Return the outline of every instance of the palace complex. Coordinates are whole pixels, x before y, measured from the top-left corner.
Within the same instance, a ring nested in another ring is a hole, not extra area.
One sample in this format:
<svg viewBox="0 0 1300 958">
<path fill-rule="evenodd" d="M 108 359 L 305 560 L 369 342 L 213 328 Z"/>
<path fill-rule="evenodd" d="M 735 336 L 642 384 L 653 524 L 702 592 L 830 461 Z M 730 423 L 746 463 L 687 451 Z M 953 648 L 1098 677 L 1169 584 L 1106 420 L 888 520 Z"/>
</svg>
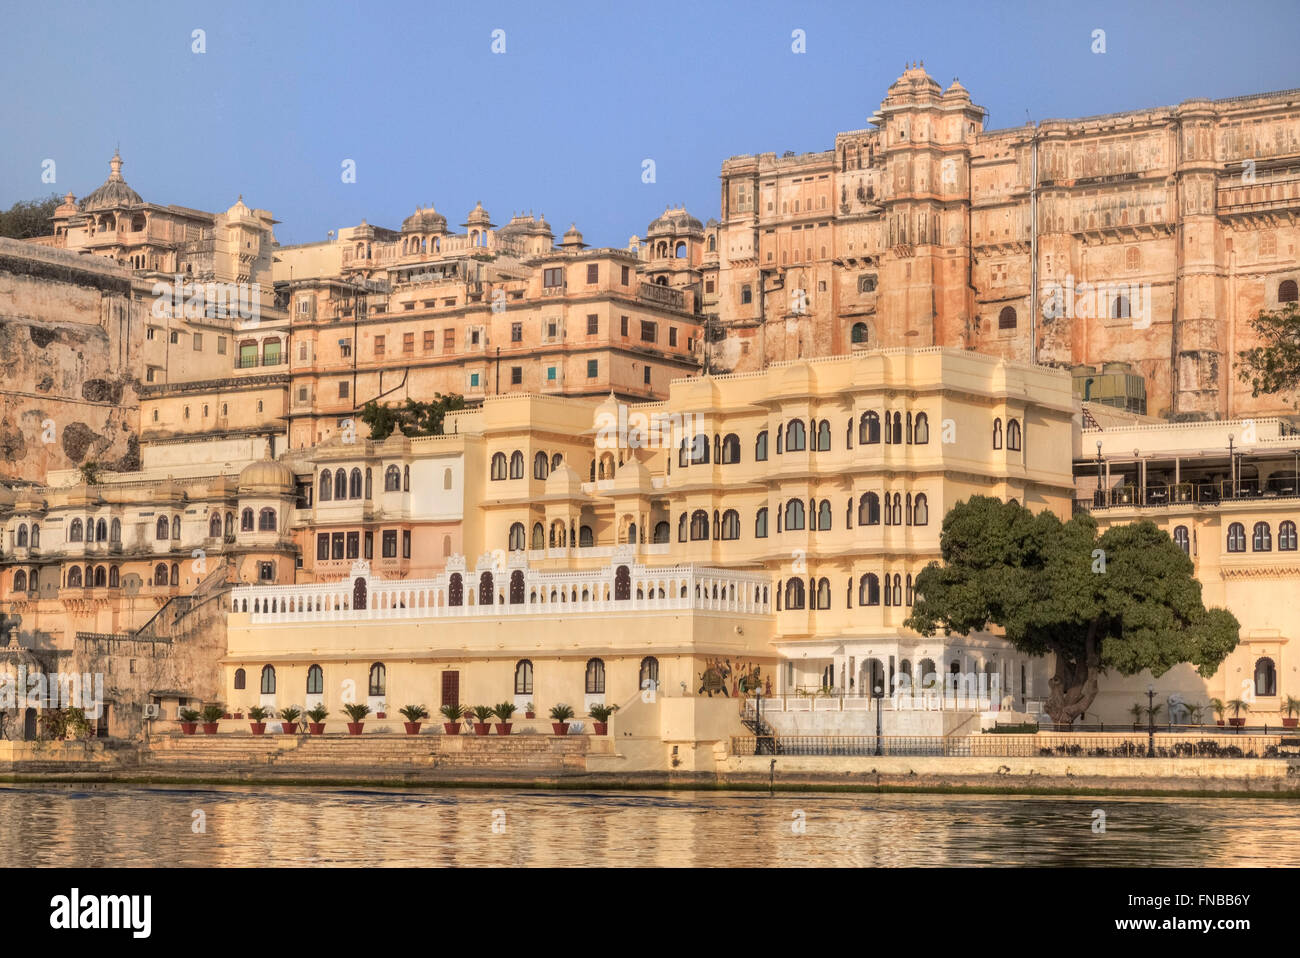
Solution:
<svg viewBox="0 0 1300 958">
<path fill-rule="evenodd" d="M 1211 679 L 1184 665 L 1153 681 L 1172 706 L 1248 697 L 1257 720 L 1277 720 L 1286 694 L 1300 695 L 1288 644 L 1296 622 L 1299 441 L 1291 395 L 1252 398 L 1237 376 L 1236 353 L 1256 342 L 1248 320 L 1297 297 L 1300 197 L 1300 91 L 991 130 L 960 82 L 943 89 L 917 65 L 895 81 L 868 129 L 838 134 L 826 152 L 732 157 L 723 163 L 720 215 L 705 222 L 670 207 L 624 247 L 589 247 L 575 225 L 557 239 L 545 217 L 518 214 L 499 227 L 478 203 L 455 229 L 430 203 L 390 230 L 362 222 L 314 244 L 279 246 L 271 213 L 237 202 L 222 214 L 146 202 L 126 183 L 116 154 L 104 185 L 57 208 L 51 237 L 0 243 L 0 338 L 11 367 L 1 398 L 0 672 L 104 674 L 103 735 L 136 736 L 156 707 L 219 701 L 229 710 L 322 704 L 337 716 L 351 695 L 385 715 L 408 703 L 533 705 L 542 722 L 551 705 L 619 705 L 623 730 L 675 728 L 672 742 L 720 740 L 722 726 L 681 703 L 758 684 L 777 731 L 861 734 L 876 722 L 869 697 L 951 676 L 979 676 L 976 700 L 916 710 L 886 699 L 894 734 L 949 734 L 995 712 L 1035 717 L 1046 696 L 1050 662 L 1017 652 L 995 634 L 923 637 L 906 628 L 916 574 L 937 558 L 943 514 L 974 494 L 997 497 L 1062 516 L 1087 509 L 1103 525 L 1152 518 L 1191 556 L 1208 605 L 1225 605 L 1242 622 L 1240 645 Z M 365 404 L 432 400 L 436 394 L 464 396 L 436 436 L 371 438 L 360 416 Z M 1107 677 L 1087 721 L 1119 721 L 1152 679 Z M 32 710 L 11 709 L 0 738 L 34 738 Z M 824 689 L 842 705 L 826 714 L 801 704 Z"/>
</svg>

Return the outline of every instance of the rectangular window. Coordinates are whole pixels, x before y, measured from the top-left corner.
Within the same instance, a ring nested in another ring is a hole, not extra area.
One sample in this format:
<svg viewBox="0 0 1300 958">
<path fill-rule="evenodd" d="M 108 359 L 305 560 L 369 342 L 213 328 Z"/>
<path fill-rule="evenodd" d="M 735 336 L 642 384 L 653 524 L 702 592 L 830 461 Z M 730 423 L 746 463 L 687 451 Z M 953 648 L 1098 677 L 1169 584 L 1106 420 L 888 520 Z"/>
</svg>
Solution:
<svg viewBox="0 0 1300 958">
<path fill-rule="evenodd" d="M 326 533 L 322 533 L 317 535 L 317 560 L 328 560 L 330 552 L 330 536 Z"/>
<path fill-rule="evenodd" d="M 480 384 L 480 375 L 477 371 L 469 374 L 469 384 L 471 388 L 478 388 Z"/>
<path fill-rule="evenodd" d="M 620 316 L 620 335 L 624 337 L 628 337 L 629 323 L 628 316 Z"/>
<path fill-rule="evenodd" d="M 151 383 L 155 381 L 155 369 L 152 367 L 148 367 L 146 374 L 146 381 Z M 156 416 L 156 409 L 155 414 Z"/>
<path fill-rule="evenodd" d="M 346 558 L 351 559 L 357 559 L 359 556 L 359 533 L 354 531 L 346 533 Z"/>
<path fill-rule="evenodd" d="M 669 327 L 669 347 L 676 347 L 677 343 L 677 331 L 676 327 Z"/>
<path fill-rule="evenodd" d="M 170 334 L 170 338 L 169 340 L 171 344 L 179 344 L 179 332 L 173 330 Z"/>
<path fill-rule="evenodd" d="M 384 335 L 376 335 L 374 338 L 374 356 L 377 358 L 385 356 L 385 347 L 386 339 Z"/>
<path fill-rule="evenodd" d="M 403 530 L 402 535 L 402 554 L 403 558 L 411 558 L 411 534 L 410 530 Z"/>
<path fill-rule="evenodd" d="M 552 321 L 547 323 L 547 339 L 552 341 L 556 339 L 558 335 L 558 325 L 556 321 Z"/>
<path fill-rule="evenodd" d="M 593 359 L 587 361 L 587 378 L 591 379 L 598 377 L 598 360 Z"/>
<path fill-rule="evenodd" d="M 444 330 L 443 352 L 447 353 L 454 352 L 455 346 L 455 330 L 451 328 Z"/>
<path fill-rule="evenodd" d="M 657 340 L 657 328 L 656 323 L 652 322 L 642 321 L 641 324 L 640 337 L 643 342 L 655 343 Z"/>
<path fill-rule="evenodd" d="M 367 561 L 373 558 L 373 531 L 365 531 L 363 540 L 364 546 L 364 557 Z"/>
<path fill-rule="evenodd" d="M 384 530 L 382 533 L 382 556 L 386 558 L 393 558 L 397 556 L 397 530 Z"/>
<path fill-rule="evenodd" d="M 587 319 L 587 335 L 597 335 L 599 331 L 599 319 L 597 314 L 588 314 Z"/>
<path fill-rule="evenodd" d="M 350 384 L 346 381 L 341 381 L 338 385 L 339 399 L 345 399 L 349 398 L 349 388 Z"/>
<path fill-rule="evenodd" d="M 512 323 L 511 332 L 511 341 L 514 343 L 522 342 L 522 323 L 517 322 Z"/>
<path fill-rule="evenodd" d="M 341 358 L 350 358 L 352 350 L 351 341 L 350 339 L 341 339 L 339 342 L 340 354 Z"/>
<path fill-rule="evenodd" d="M 344 533 L 340 532 L 332 533 L 331 542 L 333 559 L 344 559 L 345 541 Z"/>
<path fill-rule="evenodd" d="M 155 337 L 155 333 L 156 331 L 154 327 L 148 327 L 147 332 L 147 340 L 153 340 Z"/>
<path fill-rule="evenodd" d="M 561 267 L 544 268 L 544 288 L 558 288 L 564 286 L 564 269 Z"/>
<path fill-rule="evenodd" d="M 744 285 L 741 289 L 741 304 L 748 304 L 752 303 L 752 290 L 750 285 Z"/>
<path fill-rule="evenodd" d="M 715 284 L 713 280 L 707 280 L 705 284 L 705 293 L 713 293 L 715 290 Z"/>
<path fill-rule="evenodd" d="M 434 330 L 423 330 L 423 351 L 428 352 L 434 351 L 436 347 L 436 339 Z"/>
<path fill-rule="evenodd" d="M 630 272 L 629 267 L 623 266 L 621 269 L 621 284 L 625 286 L 629 284 L 630 276 Z"/>
<path fill-rule="evenodd" d="M 547 370 L 547 380 L 552 382 L 556 380 L 557 369 L 553 366 L 549 366 Z"/>
<path fill-rule="evenodd" d="M 598 279 L 599 269 L 598 264 L 587 264 L 587 284 L 594 284 L 598 283 Z"/>
<path fill-rule="evenodd" d="M 217 339 L 217 355 L 225 355 L 227 351 L 227 346 L 226 337 L 220 335 Z"/>
<path fill-rule="evenodd" d="M 193 350 L 197 351 L 201 351 L 202 347 L 202 335 L 196 332 L 193 336 Z"/>
<path fill-rule="evenodd" d="M 651 382 L 651 367 L 647 365 L 644 368 L 644 373 L 643 377 L 645 385 L 649 385 Z"/>
<path fill-rule="evenodd" d="M 408 332 L 403 334 L 403 354 L 413 354 L 414 350 L 414 332 Z"/>
<path fill-rule="evenodd" d="M 257 347 L 256 343 L 241 343 L 238 364 L 239 368 L 251 368 L 257 366 L 258 356 Z"/>
<path fill-rule="evenodd" d="M 511 385 L 522 385 L 522 367 L 518 366 L 511 367 Z"/>
</svg>

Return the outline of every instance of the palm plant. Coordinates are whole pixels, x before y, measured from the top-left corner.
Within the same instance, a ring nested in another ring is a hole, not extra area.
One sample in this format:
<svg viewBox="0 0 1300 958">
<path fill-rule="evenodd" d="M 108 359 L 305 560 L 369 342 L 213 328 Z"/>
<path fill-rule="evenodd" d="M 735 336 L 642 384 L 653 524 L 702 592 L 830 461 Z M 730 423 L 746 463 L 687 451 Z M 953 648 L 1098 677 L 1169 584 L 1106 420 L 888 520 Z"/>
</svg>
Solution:
<svg viewBox="0 0 1300 958">
<path fill-rule="evenodd" d="M 248 713 L 249 719 L 255 723 L 261 723 L 266 719 L 269 713 L 268 709 L 259 705 L 249 707 Z"/>
<path fill-rule="evenodd" d="M 1239 698 L 1231 700 L 1226 703 L 1227 708 L 1231 710 L 1233 719 L 1240 718 L 1241 712 L 1250 712 L 1250 705 L 1245 701 Z"/>
<path fill-rule="evenodd" d="M 203 721 L 207 724 L 211 724 L 216 723 L 221 720 L 225 713 L 223 705 L 217 704 L 209 704 L 203 708 L 202 713 Z"/>
<path fill-rule="evenodd" d="M 617 710 L 617 706 L 613 706 L 602 704 L 595 704 L 589 710 L 589 715 L 595 722 L 603 724 L 607 723 L 610 716 Z"/>
<path fill-rule="evenodd" d="M 363 722 L 366 717 L 370 714 L 371 710 L 367 704 L 361 703 L 344 704 L 344 711 L 347 713 L 353 724 L 358 724 Z"/>
<path fill-rule="evenodd" d="M 487 725 L 494 714 L 494 707 L 483 705 L 473 706 L 471 710 L 477 720 L 476 724 L 483 725 Z"/>
<path fill-rule="evenodd" d="M 1151 724 L 1156 724 L 1160 714 L 1163 709 L 1163 705 L 1159 703 L 1155 703 L 1143 709 L 1143 713 L 1148 716 Z"/>
<path fill-rule="evenodd" d="M 421 722 L 429 717 L 429 713 L 426 707 L 422 705 L 406 705 L 399 710 L 406 720 L 411 723 Z"/>
<path fill-rule="evenodd" d="M 1219 722 L 1223 721 L 1227 706 L 1224 701 L 1218 698 L 1210 698 L 1209 705 Z"/>
<path fill-rule="evenodd" d="M 459 704 L 446 704 L 440 707 L 440 714 L 446 718 L 449 723 L 459 723 L 468 710 L 463 706 Z"/>
<path fill-rule="evenodd" d="M 561 703 L 552 707 L 549 714 L 553 721 L 559 723 L 563 723 L 568 721 L 574 717 L 574 710 L 566 704 Z"/>
<path fill-rule="evenodd" d="M 1287 718 L 1295 718 L 1300 711 L 1300 699 L 1290 695 L 1286 695 L 1282 703 L 1282 710 Z"/>
<path fill-rule="evenodd" d="M 1202 724 L 1201 720 L 1206 706 L 1199 704 L 1189 704 L 1187 707 L 1189 719 L 1189 724 L 1194 724 L 1198 726 Z"/>
<path fill-rule="evenodd" d="M 517 707 L 513 703 L 507 702 L 503 702 L 496 705 L 492 710 L 492 714 L 499 718 L 502 723 L 509 723 L 513 714 L 517 711 Z"/>
<path fill-rule="evenodd" d="M 1139 703 L 1136 703 L 1127 710 L 1132 717 L 1134 726 L 1139 725 L 1143 716 L 1147 708 Z"/>
<path fill-rule="evenodd" d="M 322 724 L 329 713 L 323 704 L 319 704 L 307 711 L 304 715 L 314 724 Z"/>
<path fill-rule="evenodd" d="M 302 712 L 298 707 L 290 705 L 282 708 L 279 712 L 279 717 L 284 721 L 290 723 L 296 723 Z"/>
<path fill-rule="evenodd" d="M 179 710 L 178 715 L 180 722 L 187 724 L 193 724 L 198 722 L 201 714 L 197 709 L 189 708 L 183 708 Z"/>
</svg>

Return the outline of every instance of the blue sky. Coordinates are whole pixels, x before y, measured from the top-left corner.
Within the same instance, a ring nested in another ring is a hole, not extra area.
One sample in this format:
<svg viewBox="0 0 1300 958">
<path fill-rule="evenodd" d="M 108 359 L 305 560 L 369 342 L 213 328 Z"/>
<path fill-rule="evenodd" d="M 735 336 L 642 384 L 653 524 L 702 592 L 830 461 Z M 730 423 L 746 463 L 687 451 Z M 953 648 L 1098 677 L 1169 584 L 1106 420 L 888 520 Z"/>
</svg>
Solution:
<svg viewBox="0 0 1300 958">
<path fill-rule="evenodd" d="M 120 142 L 128 182 L 149 201 L 221 211 L 242 192 L 250 206 L 269 208 L 281 222 L 276 237 L 284 244 L 325 239 L 327 230 L 362 220 L 395 228 L 416 206 L 432 202 L 456 225 L 479 199 L 500 225 L 517 209 L 544 213 L 558 234 L 575 220 L 591 244 L 621 246 L 671 203 L 683 202 L 702 220 L 717 214 L 720 162 L 734 153 L 827 150 L 838 130 L 861 129 L 907 61 L 919 59 L 944 87 L 957 75 L 988 114 L 988 128 L 1181 102 L 1300 87 L 1294 44 L 1300 33 L 1300 3 L 1256 1 L 1236 12 L 1220 3 L 708 3 L 314 3 L 56 2 L 10 4 L 0 20 L 0 208 L 54 191 L 82 196 L 103 182 L 114 146 Z M 56 160 L 57 184 L 40 182 L 44 159 Z M 357 183 L 340 182 L 343 160 L 357 161 Z M 206 54 L 191 52 L 194 29 L 206 30 Z M 791 53 L 794 29 L 806 31 L 806 54 Z M 644 158 L 656 163 L 656 183 L 641 182 Z M 490 50 L 495 29 L 505 30 L 505 54 Z M 1106 33 L 1106 53 L 1091 52 L 1096 29 Z"/>
</svg>

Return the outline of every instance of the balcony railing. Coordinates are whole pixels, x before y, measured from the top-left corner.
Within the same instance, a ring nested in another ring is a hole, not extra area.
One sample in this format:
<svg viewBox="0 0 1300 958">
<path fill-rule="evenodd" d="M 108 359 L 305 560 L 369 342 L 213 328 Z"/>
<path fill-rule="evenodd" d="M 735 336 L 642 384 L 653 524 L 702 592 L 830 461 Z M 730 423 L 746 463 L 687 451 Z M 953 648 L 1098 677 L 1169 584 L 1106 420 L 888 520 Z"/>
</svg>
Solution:
<svg viewBox="0 0 1300 958">
<path fill-rule="evenodd" d="M 1076 500 L 1076 508 L 1082 510 L 1132 507 L 1166 507 L 1192 504 L 1218 505 L 1224 502 L 1300 498 L 1300 487 L 1293 478 L 1274 478 L 1262 482 L 1254 478 L 1234 481 L 1194 482 L 1150 485 L 1144 488 L 1125 484 L 1111 489 L 1096 490 L 1090 499 Z"/>
</svg>

